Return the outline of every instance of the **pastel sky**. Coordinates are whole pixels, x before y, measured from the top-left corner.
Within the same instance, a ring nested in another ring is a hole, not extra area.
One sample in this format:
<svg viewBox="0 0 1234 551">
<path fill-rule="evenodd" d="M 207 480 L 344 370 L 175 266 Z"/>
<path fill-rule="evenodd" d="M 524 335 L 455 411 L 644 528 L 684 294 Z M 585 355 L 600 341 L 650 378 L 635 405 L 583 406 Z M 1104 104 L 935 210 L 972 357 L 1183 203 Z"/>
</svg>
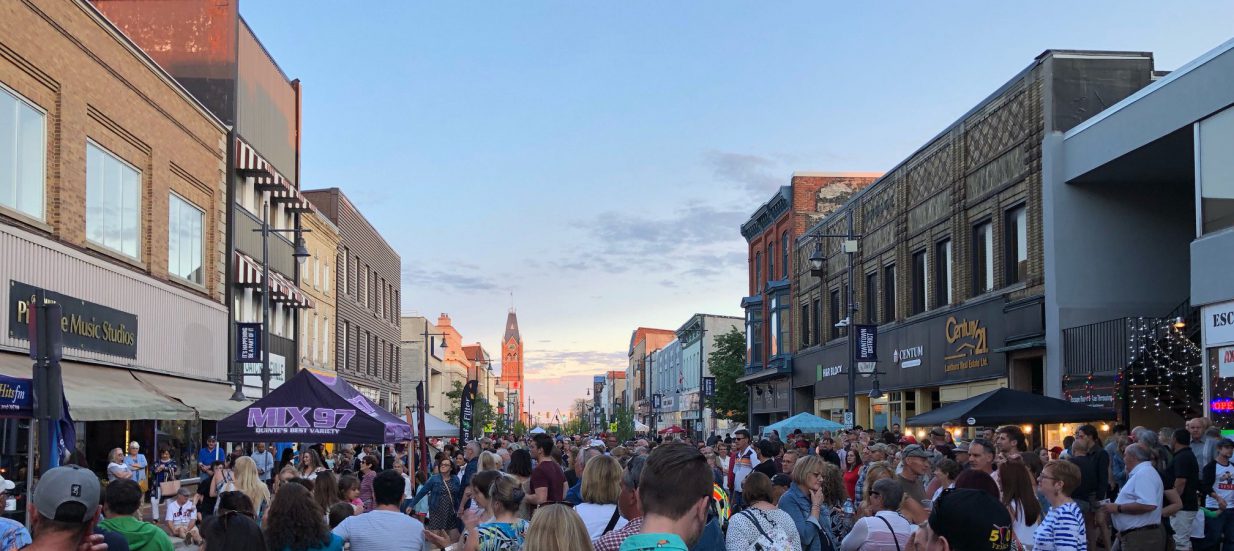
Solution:
<svg viewBox="0 0 1234 551">
<path fill-rule="evenodd" d="M 1234 3 L 1134 1 L 948 2 L 491 2 L 243 0 L 240 11 L 290 78 L 300 78 L 304 87 L 303 188 L 340 186 L 403 257 L 403 314 L 450 315 L 466 340 L 497 350 L 512 291 L 525 341 L 529 390 L 538 411 L 567 408 L 589 385 L 590 375 L 624 367 L 630 333 L 637 325 L 675 329 L 696 312 L 740 315 L 739 299 L 746 294 L 746 249 L 737 227 L 795 171 L 886 171 L 1050 48 L 1152 51 L 1159 69 L 1172 70 L 1231 38 Z"/>
</svg>

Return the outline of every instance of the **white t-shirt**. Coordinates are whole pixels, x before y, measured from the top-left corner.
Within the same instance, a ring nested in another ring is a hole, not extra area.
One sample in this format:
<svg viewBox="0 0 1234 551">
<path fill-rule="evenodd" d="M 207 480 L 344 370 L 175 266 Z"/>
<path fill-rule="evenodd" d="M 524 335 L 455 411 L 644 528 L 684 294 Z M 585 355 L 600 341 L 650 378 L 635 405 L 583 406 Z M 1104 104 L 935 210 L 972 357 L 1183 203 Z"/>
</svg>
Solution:
<svg viewBox="0 0 1234 551">
<path fill-rule="evenodd" d="M 745 479 L 760 462 L 754 449 L 751 446 L 737 452 L 732 468 L 734 474 L 733 483 L 733 487 L 735 491 L 741 488 Z"/>
<path fill-rule="evenodd" d="M 1013 520 L 1013 528 L 1016 538 L 1022 543 L 1031 548 L 1035 531 L 1036 531 L 1040 523 L 1040 518 L 1035 519 L 1034 523 L 1030 525 L 1026 523 L 1025 513 L 1024 509 L 1018 499 L 1011 502 L 1012 509 L 1016 511 L 1016 516 Z"/>
<path fill-rule="evenodd" d="M 617 508 L 617 504 L 605 504 L 583 503 L 574 507 L 574 511 L 580 516 L 587 528 L 590 539 L 596 539 L 603 535 L 605 529 Z M 625 526 L 629 522 L 618 514 L 618 520 L 613 529 L 618 530 Z"/>
<path fill-rule="evenodd" d="M 1218 463 L 1215 464 L 1215 475 L 1213 488 L 1214 492 L 1222 498 L 1226 503 L 1228 507 L 1234 506 L 1234 461 L 1230 465 L 1224 466 Z M 1218 509 L 1218 504 L 1212 496 L 1207 497 L 1205 506 L 1210 509 Z"/>
<path fill-rule="evenodd" d="M 383 510 L 374 510 L 363 514 L 349 517 L 342 521 L 332 532 L 348 542 L 352 551 L 422 551 L 424 547 L 424 526 L 419 520 L 399 512 Z"/>
<path fill-rule="evenodd" d="M 194 503 L 191 499 L 186 501 L 184 505 L 180 505 L 176 499 L 167 501 L 165 519 L 169 520 L 174 526 L 188 526 L 196 517 L 197 511 Z"/>
</svg>

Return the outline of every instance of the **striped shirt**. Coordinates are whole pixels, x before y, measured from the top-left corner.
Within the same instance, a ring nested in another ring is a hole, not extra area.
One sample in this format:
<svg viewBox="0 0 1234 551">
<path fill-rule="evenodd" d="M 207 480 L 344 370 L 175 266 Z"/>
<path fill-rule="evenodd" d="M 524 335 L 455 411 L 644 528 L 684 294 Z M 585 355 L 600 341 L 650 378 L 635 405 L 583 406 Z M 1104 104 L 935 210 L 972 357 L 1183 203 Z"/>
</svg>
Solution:
<svg viewBox="0 0 1234 551">
<path fill-rule="evenodd" d="M 1034 534 L 1033 551 L 1087 551 L 1087 538 L 1083 515 L 1078 506 L 1075 502 L 1068 502 L 1060 506 L 1051 508 Z"/>
</svg>

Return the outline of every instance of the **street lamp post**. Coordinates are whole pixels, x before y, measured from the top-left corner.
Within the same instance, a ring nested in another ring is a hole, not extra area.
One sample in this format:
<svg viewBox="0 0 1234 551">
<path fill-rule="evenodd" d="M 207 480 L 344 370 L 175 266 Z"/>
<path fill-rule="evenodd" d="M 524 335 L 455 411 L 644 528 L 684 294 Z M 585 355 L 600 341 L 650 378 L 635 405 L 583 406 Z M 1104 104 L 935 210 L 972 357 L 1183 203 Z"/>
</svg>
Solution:
<svg viewBox="0 0 1234 551">
<path fill-rule="evenodd" d="M 302 234 L 312 230 L 299 228 L 280 229 L 269 227 L 269 201 L 263 201 L 263 213 L 261 227 L 251 231 L 261 233 L 262 243 L 262 283 L 265 288 L 261 290 L 262 298 L 262 365 L 260 374 L 262 386 L 262 397 L 268 395 L 271 375 L 269 359 L 270 337 L 270 307 L 269 296 L 273 287 L 270 282 L 269 265 L 269 235 L 277 233 L 295 233 L 293 256 L 299 263 L 303 264 L 310 255 L 305 244 Z M 242 389 L 244 377 L 243 367 L 237 380 L 235 392 L 232 397 L 233 400 L 245 400 Z"/>
<path fill-rule="evenodd" d="M 854 262 L 860 236 L 854 232 L 853 212 L 849 210 L 847 218 L 847 232 L 843 234 L 830 234 L 818 233 L 811 236 L 815 238 L 815 250 L 808 259 L 812 274 L 822 279 L 825 275 L 826 258 L 822 251 L 822 239 L 831 238 L 843 239 L 842 250 L 847 256 L 847 286 L 846 299 L 848 316 L 836 323 L 837 327 L 847 328 L 853 326 L 858 308 L 855 299 L 854 283 L 855 279 Z M 856 377 L 856 344 L 851 331 L 846 331 L 849 365 L 847 371 L 848 387 L 847 408 L 856 425 L 856 397 L 855 393 Z"/>
<path fill-rule="evenodd" d="M 422 341 L 400 341 L 404 343 L 413 344 L 418 343 L 423 344 L 424 352 L 424 379 L 422 383 L 422 390 L 419 394 L 420 427 L 424 427 L 428 411 L 428 397 L 430 380 L 429 359 L 429 336 L 436 336 L 443 337 L 439 347 L 443 349 L 447 347 L 444 338 L 444 333 L 429 333 L 428 328 L 428 323 L 426 318 L 424 331 L 422 333 Z M 425 466 L 429 461 L 428 456 L 428 446 L 427 435 L 419 430 L 419 445 L 421 453 L 421 467 Z"/>
</svg>

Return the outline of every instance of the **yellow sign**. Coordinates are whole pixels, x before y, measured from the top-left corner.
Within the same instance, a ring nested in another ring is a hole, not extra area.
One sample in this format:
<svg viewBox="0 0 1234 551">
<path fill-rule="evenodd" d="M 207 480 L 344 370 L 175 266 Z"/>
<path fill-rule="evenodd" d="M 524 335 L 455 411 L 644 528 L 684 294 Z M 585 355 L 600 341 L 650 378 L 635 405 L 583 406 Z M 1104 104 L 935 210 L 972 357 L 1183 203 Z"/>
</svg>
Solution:
<svg viewBox="0 0 1234 551">
<path fill-rule="evenodd" d="M 980 320 L 957 319 L 953 316 L 947 318 L 946 326 L 947 354 L 945 358 L 945 371 L 950 372 L 984 367 L 989 366 L 987 334 L 987 329 Z"/>
</svg>

